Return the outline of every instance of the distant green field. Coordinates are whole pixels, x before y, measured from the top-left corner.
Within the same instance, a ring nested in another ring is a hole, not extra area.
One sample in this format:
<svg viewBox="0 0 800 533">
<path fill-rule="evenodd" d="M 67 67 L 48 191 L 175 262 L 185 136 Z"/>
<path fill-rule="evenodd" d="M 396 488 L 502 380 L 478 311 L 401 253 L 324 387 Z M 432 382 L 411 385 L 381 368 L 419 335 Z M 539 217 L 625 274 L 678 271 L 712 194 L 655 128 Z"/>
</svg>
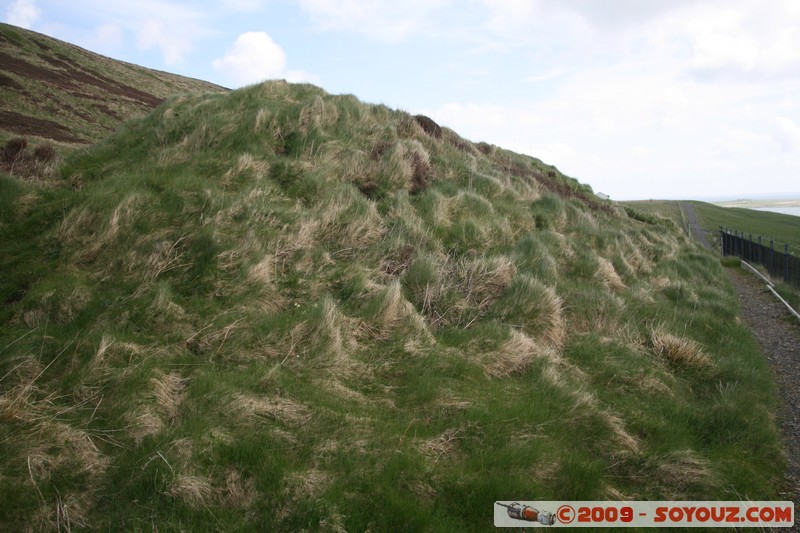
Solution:
<svg viewBox="0 0 800 533">
<path fill-rule="evenodd" d="M 718 242 L 720 226 L 753 235 L 754 240 L 761 236 L 763 242 L 768 243 L 770 239 L 774 239 L 776 247 L 788 242 L 795 255 L 800 254 L 800 217 L 765 211 L 735 207 L 722 207 L 704 202 L 690 201 L 695 206 L 699 224 L 707 231 L 714 242 Z M 685 227 L 685 217 L 681 212 L 678 202 L 671 200 L 650 200 L 646 201 L 624 202 L 622 204 L 643 213 L 668 218 Z"/>
<path fill-rule="evenodd" d="M 743 232 L 748 236 L 752 233 L 754 241 L 761 235 L 763 243 L 768 244 L 770 239 L 774 240 L 776 249 L 783 250 L 783 244 L 788 242 L 790 253 L 800 258 L 800 217 L 739 207 L 724 207 L 704 202 L 692 201 L 699 223 L 709 234 L 709 240 L 718 245 L 720 226 L 736 231 Z M 667 200 L 649 200 L 647 201 L 623 202 L 622 205 L 650 216 L 669 218 L 686 228 L 686 219 L 677 201 Z M 777 291 L 796 309 L 800 308 L 800 291 L 778 279 L 774 279 Z M 763 201 L 757 205 L 768 203 Z M 768 273 L 762 268 L 763 274 Z"/>
<path fill-rule="evenodd" d="M 702 202 L 692 202 L 701 218 L 700 223 L 708 232 L 715 232 L 718 238 L 718 231 L 721 226 L 737 231 L 743 232 L 748 235 L 752 233 L 754 240 L 762 235 L 762 240 L 767 243 L 772 238 L 775 242 L 776 247 L 788 243 L 796 255 L 800 254 L 800 217 L 764 211 L 732 207 L 728 208 Z"/>
<path fill-rule="evenodd" d="M 750 233 L 756 241 L 760 235 L 764 244 L 769 244 L 770 239 L 774 241 L 775 248 L 782 251 L 784 243 L 789 243 L 789 252 L 794 255 L 800 257 L 800 217 L 789 215 L 736 207 L 722 207 L 707 203 L 699 202 L 693 202 L 700 217 L 700 222 L 703 227 L 710 232 L 714 232 L 713 236 L 719 240 L 719 226 L 745 233 L 749 237 Z M 795 309 L 800 308 L 800 291 L 795 287 L 784 283 L 779 279 L 772 279 L 776 284 L 776 289 L 789 303 Z"/>
</svg>

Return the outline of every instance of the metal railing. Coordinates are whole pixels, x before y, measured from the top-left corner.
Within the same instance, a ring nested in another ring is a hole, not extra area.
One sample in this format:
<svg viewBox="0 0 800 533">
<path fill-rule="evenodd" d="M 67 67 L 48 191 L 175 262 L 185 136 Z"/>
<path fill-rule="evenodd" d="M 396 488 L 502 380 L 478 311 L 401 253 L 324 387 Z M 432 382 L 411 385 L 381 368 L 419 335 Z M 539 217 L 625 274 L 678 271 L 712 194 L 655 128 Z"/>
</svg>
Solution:
<svg viewBox="0 0 800 533">
<path fill-rule="evenodd" d="M 800 258 L 789 253 L 789 244 L 783 244 L 782 249 L 776 249 L 774 239 L 764 243 L 759 235 L 755 241 L 752 234 L 747 235 L 743 232 L 736 231 L 720 226 L 720 244 L 722 256 L 735 255 L 751 263 L 758 263 L 765 267 L 773 279 L 780 279 L 793 286 L 800 288 Z"/>
</svg>

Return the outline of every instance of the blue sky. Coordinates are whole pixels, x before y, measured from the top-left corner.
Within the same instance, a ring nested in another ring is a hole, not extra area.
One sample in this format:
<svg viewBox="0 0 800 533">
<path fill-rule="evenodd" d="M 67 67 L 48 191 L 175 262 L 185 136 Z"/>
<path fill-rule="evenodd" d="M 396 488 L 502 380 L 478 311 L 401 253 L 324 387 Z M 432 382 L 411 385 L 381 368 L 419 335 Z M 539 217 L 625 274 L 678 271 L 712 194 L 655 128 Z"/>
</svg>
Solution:
<svg viewBox="0 0 800 533">
<path fill-rule="evenodd" d="M 5 0 L 0 3 L 2 20 L 61 39 L 113 58 L 202 79 L 233 88 L 271 78 L 311 82 L 332 93 L 352 93 L 364 101 L 426 114 L 473 141 L 485 141 L 535 156 L 616 199 L 742 197 L 791 194 L 800 198 L 800 2 L 793 0 L 311 0 L 222 0 L 189 2 L 181 0 Z"/>
</svg>

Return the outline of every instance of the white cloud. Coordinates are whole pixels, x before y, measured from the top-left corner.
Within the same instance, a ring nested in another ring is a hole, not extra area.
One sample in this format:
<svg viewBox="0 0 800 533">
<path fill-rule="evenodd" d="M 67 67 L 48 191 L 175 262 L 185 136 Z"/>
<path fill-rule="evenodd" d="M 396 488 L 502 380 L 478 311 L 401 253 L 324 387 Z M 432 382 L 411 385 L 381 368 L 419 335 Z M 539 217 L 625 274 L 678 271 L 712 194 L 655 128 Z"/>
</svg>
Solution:
<svg viewBox="0 0 800 533">
<path fill-rule="evenodd" d="M 790 171 L 797 166 L 800 149 L 800 130 L 793 99 L 788 96 L 796 93 L 797 83 L 773 85 L 730 83 L 702 83 L 682 75 L 680 64 L 659 62 L 620 61 L 606 67 L 590 69 L 558 79 L 556 90 L 528 101 L 497 104 L 460 102 L 421 111 L 473 141 L 485 141 L 535 156 L 617 199 L 660 197 L 690 197 L 745 193 L 748 187 L 761 192 L 796 190 Z"/>
<path fill-rule="evenodd" d="M 374 38 L 387 41 L 399 41 L 411 35 L 429 29 L 431 25 L 430 17 L 433 12 L 450 3 L 452 0 L 406 0 L 402 1 L 390 0 L 299 0 L 299 5 L 322 30 L 343 30 L 366 34 Z"/>
<path fill-rule="evenodd" d="M 243 13 L 260 11 L 264 6 L 264 0 L 221 0 L 221 7 L 226 11 L 240 12 Z"/>
<path fill-rule="evenodd" d="M 97 27 L 96 34 L 98 41 L 112 45 L 119 45 L 122 41 L 122 28 L 117 24 L 111 23 L 107 23 Z"/>
<path fill-rule="evenodd" d="M 212 66 L 238 86 L 258 82 L 267 79 L 284 78 L 291 82 L 314 81 L 314 76 L 299 70 L 286 70 L 287 59 L 285 51 L 265 32 L 248 32 L 240 35 L 224 56 L 213 61 Z"/>
<path fill-rule="evenodd" d="M 493 104 L 461 101 L 426 112 L 465 136 L 534 155 L 616 198 L 675 197 L 746 193 L 748 188 L 761 192 L 797 190 L 792 171 L 800 164 L 800 106 L 795 95 L 800 94 L 800 1 L 777 1 L 765 4 L 751 0 L 703 0 L 606 3 L 592 0 L 566 0 L 557 4 L 536 0 L 479 0 L 487 14 L 477 33 L 496 43 L 483 58 L 519 55 L 519 71 L 492 71 L 496 86 L 514 87 L 522 80 L 531 88 L 532 97 L 516 96 Z M 491 103 L 495 93 L 477 97 Z"/>
<path fill-rule="evenodd" d="M 148 18 L 138 24 L 138 32 L 137 43 L 140 48 L 144 50 L 155 48 L 160 50 L 167 65 L 174 66 L 181 63 L 185 57 L 193 48 L 193 40 L 182 29 L 178 29 L 163 19 L 157 18 Z"/>
<path fill-rule="evenodd" d="M 111 23 L 107 23 L 100 26 L 95 30 L 94 43 L 92 48 L 101 51 L 108 51 L 117 49 L 123 44 L 123 35 L 122 28 L 117 24 Z"/>
<path fill-rule="evenodd" d="M 95 37 L 115 39 L 114 30 L 110 26 L 118 26 L 120 31 L 115 34 L 120 37 L 127 33 L 135 35 L 137 49 L 146 51 L 157 50 L 161 55 L 165 64 L 171 67 L 176 65 L 185 63 L 189 54 L 195 50 L 198 43 L 216 32 L 212 23 L 212 12 L 205 7 L 171 0 L 85 0 L 69 4 L 75 15 L 90 20 L 97 20 L 100 24 L 109 25 L 106 32 Z M 84 38 L 78 39 L 92 45 L 92 41 Z"/>
<path fill-rule="evenodd" d="M 776 141 L 780 144 L 781 148 L 786 151 L 792 151 L 800 153 L 800 127 L 790 118 L 783 116 L 775 118 L 772 122 L 777 128 L 775 135 Z"/>
<path fill-rule="evenodd" d="M 534 111 L 525 108 L 482 103 L 449 103 L 436 109 L 420 111 L 443 125 L 449 127 L 461 135 L 475 142 L 489 140 L 496 144 L 502 141 L 509 143 L 524 141 L 520 137 L 520 133 L 526 130 L 535 130 L 542 125 Z"/>
<path fill-rule="evenodd" d="M 616 0 L 612 2 L 607 2 L 595 0 L 561 0 L 556 4 L 552 4 L 559 10 L 571 11 L 580 17 L 588 24 L 600 31 L 611 33 L 632 30 L 646 26 L 668 14 L 680 12 L 686 7 L 703 3 L 710 0 Z"/>
<path fill-rule="evenodd" d="M 492 37 L 496 47 L 524 51 L 552 65 L 569 63 L 585 65 L 614 61 L 621 57 L 639 56 L 651 58 L 666 57 L 681 65 L 684 71 L 704 80 L 719 78 L 750 80 L 756 78 L 796 75 L 800 70 L 800 47 L 797 42 L 800 31 L 800 3 L 795 0 L 776 0 L 766 3 L 755 0 L 618 0 L 612 3 L 590 0 L 566 0 L 555 3 L 533 0 L 477 0 L 485 11 L 485 19 L 479 30 Z"/>
<path fill-rule="evenodd" d="M 673 38 L 687 44 L 690 51 L 690 67 L 698 75 L 711 78 L 718 77 L 733 79 L 754 79 L 796 74 L 800 69 L 800 48 L 797 44 L 800 31 L 800 4 L 794 1 L 774 1 L 766 4 L 749 0 L 732 0 L 727 2 L 704 2 L 697 5 L 663 21 L 663 29 L 673 34 Z"/>
<path fill-rule="evenodd" d="M 36 4 L 34 0 L 17 0 L 9 6 L 6 12 L 5 20 L 10 24 L 28 29 L 41 18 L 41 11 Z"/>
<path fill-rule="evenodd" d="M 732 158 L 753 157 L 766 152 L 774 151 L 775 147 L 773 136 L 766 132 L 761 132 L 735 127 L 726 131 L 716 138 L 715 142 L 719 148 L 718 155 L 722 158 Z"/>
</svg>

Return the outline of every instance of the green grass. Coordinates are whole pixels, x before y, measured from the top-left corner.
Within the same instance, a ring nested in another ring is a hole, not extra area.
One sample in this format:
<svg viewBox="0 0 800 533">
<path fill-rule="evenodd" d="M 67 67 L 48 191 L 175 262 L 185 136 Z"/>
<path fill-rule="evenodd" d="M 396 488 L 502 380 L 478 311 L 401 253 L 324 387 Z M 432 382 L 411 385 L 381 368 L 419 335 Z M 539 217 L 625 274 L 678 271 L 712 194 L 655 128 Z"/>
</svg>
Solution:
<svg viewBox="0 0 800 533">
<path fill-rule="evenodd" d="M 717 230 L 717 242 L 719 238 L 719 226 L 723 226 L 732 230 L 744 232 L 748 239 L 752 235 L 755 243 L 761 235 L 763 245 L 769 246 L 769 241 L 773 240 L 775 249 L 782 253 L 785 243 L 789 243 L 789 250 L 792 255 L 800 256 L 800 217 L 765 211 L 734 207 L 721 207 L 705 203 L 695 202 L 696 207 L 703 217 L 703 228 L 710 232 Z M 776 291 L 796 310 L 800 307 L 800 289 L 784 282 L 780 279 L 773 279 Z M 762 272 L 768 277 L 768 273 Z"/>
<path fill-rule="evenodd" d="M 796 312 L 800 312 L 800 291 L 795 287 L 782 282 L 775 283 L 775 289 L 781 296 Z"/>
<path fill-rule="evenodd" d="M 778 213 L 733 207 L 727 208 L 701 202 L 693 202 L 702 217 L 702 225 L 708 232 L 715 232 L 718 236 L 720 226 L 736 231 L 743 232 L 748 236 L 752 234 L 755 241 L 760 235 L 764 244 L 768 245 L 770 240 L 774 240 L 776 248 L 782 248 L 784 243 L 788 243 L 796 255 L 800 255 L 800 217 Z"/>
<path fill-rule="evenodd" d="M 782 251 L 784 243 L 790 243 L 790 253 L 800 256 L 800 217 L 736 207 L 722 207 L 709 203 L 693 201 L 701 226 L 708 232 L 711 243 L 719 244 L 719 227 L 721 226 L 753 236 L 755 243 L 761 235 L 763 244 L 768 246 L 771 238 L 774 242 L 776 249 Z M 640 213 L 668 218 L 680 224 L 686 225 L 685 216 L 681 211 L 676 201 L 666 201 L 649 201 L 625 202 L 626 205 Z M 796 310 L 800 304 L 800 290 L 774 278 L 775 287 L 779 294 Z M 739 258 L 722 258 L 723 266 L 739 267 Z M 763 275 L 770 277 L 766 270 L 761 268 Z"/>
<path fill-rule="evenodd" d="M 15 275 L 1 282 L 6 304 L 0 333 L 0 466 L 3 473 L 1 513 L 10 528 L 54 529 L 58 524 L 106 529 L 341 530 L 484 530 L 491 525 L 493 501 L 507 499 L 774 499 L 784 467 L 775 424 L 776 392 L 752 336 L 735 319 L 738 304 L 714 255 L 693 245 L 674 220 L 597 203 L 588 188 L 536 159 L 476 145 L 445 129 L 441 140 L 427 135 L 410 115 L 303 85 L 270 82 L 222 95 L 179 96 L 89 150 L 69 157 L 59 174 L 83 187 L 47 189 L 3 176 L 0 255 Z"/>
<path fill-rule="evenodd" d="M 679 224 L 683 219 L 682 211 L 677 201 L 654 200 L 648 200 L 646 201 L 632 201 L 622 202 L 624 206 L 628 206 L 638 212 L 647 215 L 654 216 L 658 216 L 670 219 Z"/>
</svg>

